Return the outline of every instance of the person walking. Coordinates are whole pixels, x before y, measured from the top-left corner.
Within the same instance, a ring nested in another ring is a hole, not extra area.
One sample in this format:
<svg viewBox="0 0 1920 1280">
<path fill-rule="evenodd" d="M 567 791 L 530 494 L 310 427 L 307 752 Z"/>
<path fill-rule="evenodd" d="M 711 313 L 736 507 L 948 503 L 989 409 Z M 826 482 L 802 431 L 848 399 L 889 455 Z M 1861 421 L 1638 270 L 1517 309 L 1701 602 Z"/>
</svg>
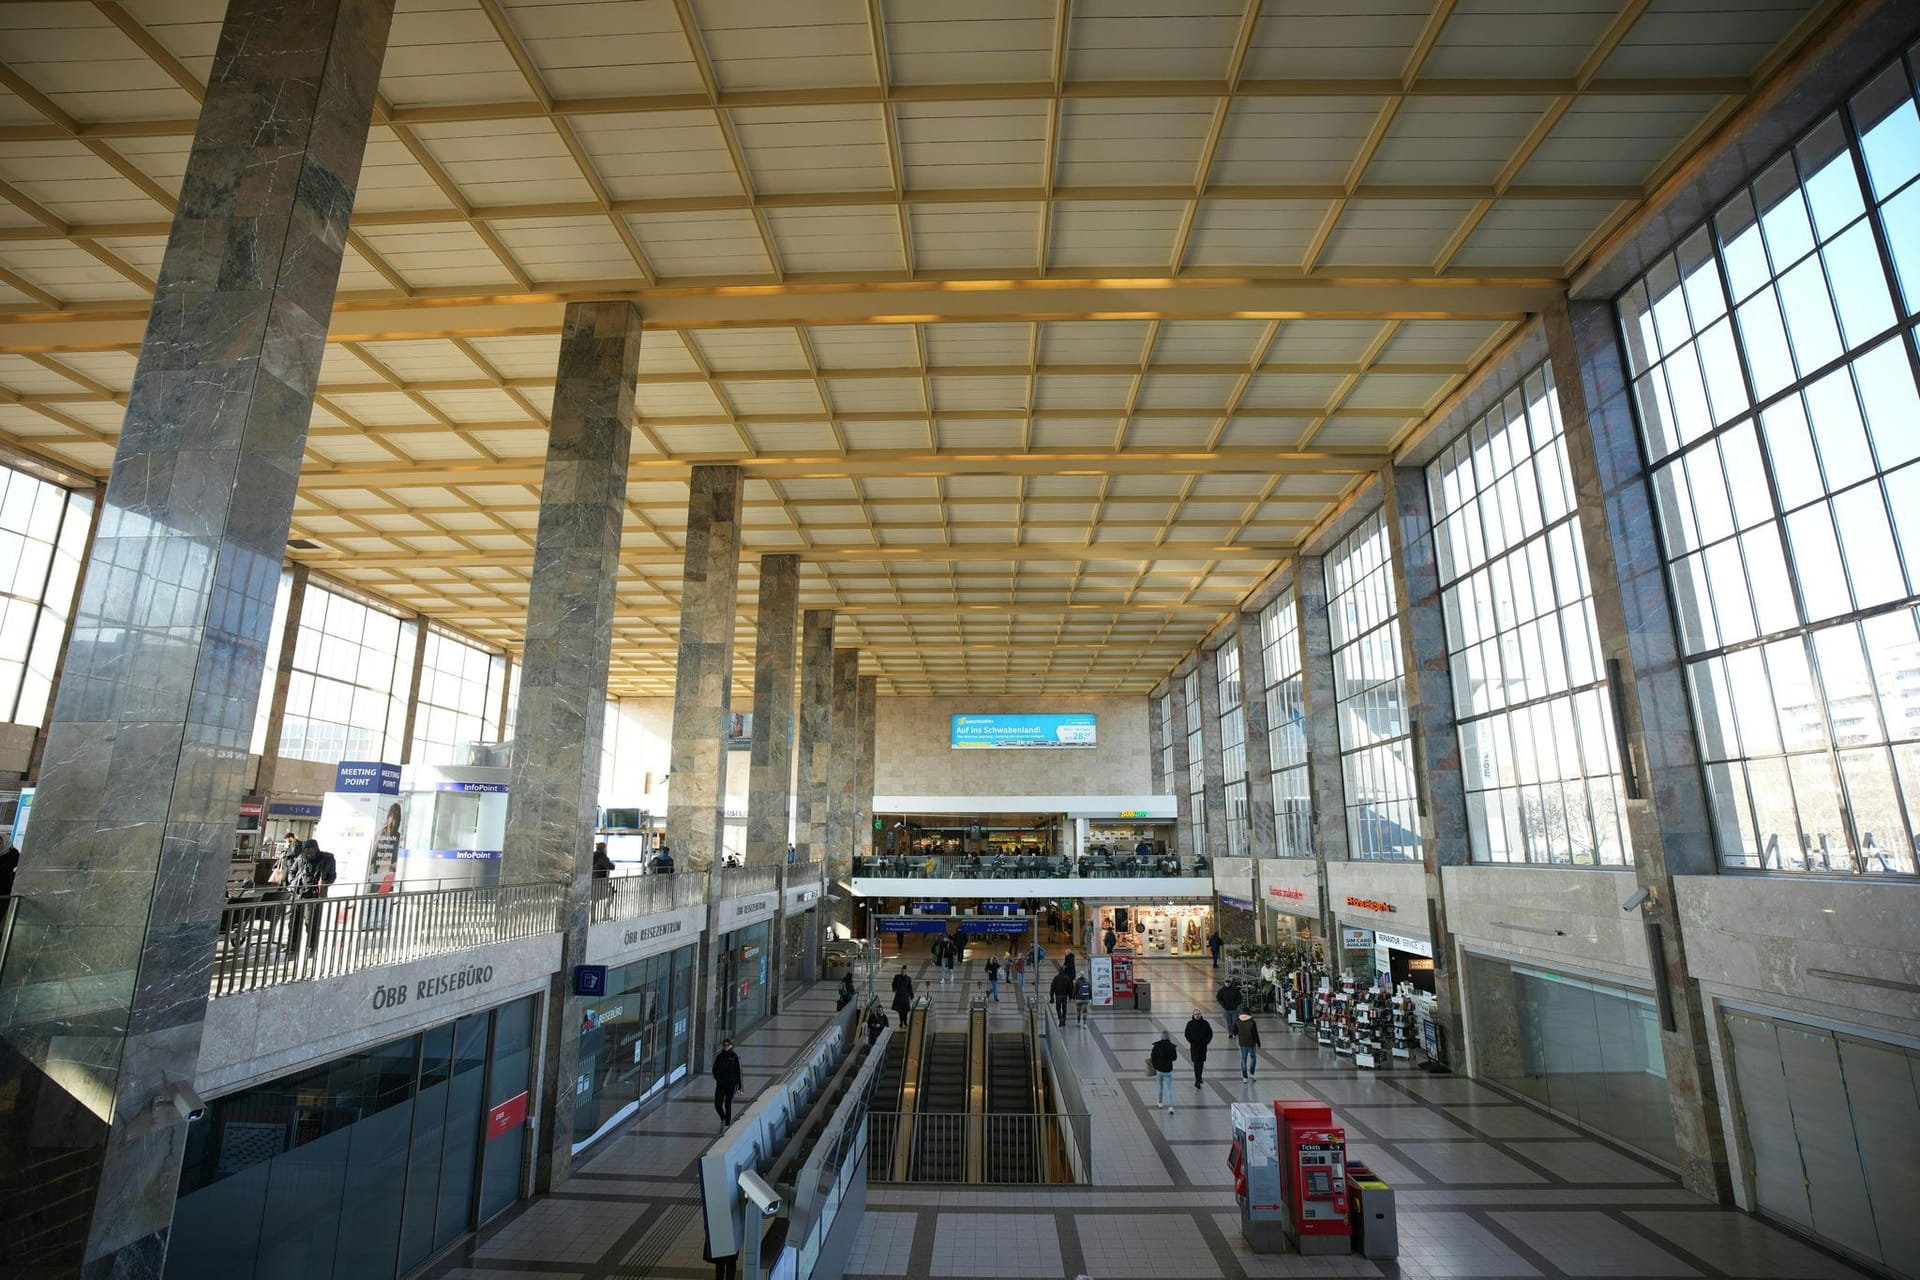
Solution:
<svg viewBox="0 0 1920 1280">
<path fill-rule="evenodd" d="M 1024 956 L 1016 956 L 1012 963 L 1017 999 L 1024 1007 L 1024 981 L 1026 973 L 1026 960 Z"/>
<path fill-rule="evenodd" d="M 944 977 L 951 981 L 956 964 L 963 946 L 960 939 L 957 935 L 947 938 L 944 954 Z"/>
<path fill-rule="evenodd" d="M 1178 1058 L 1177 1049 L 1165 1028 L 1160 1028 L 1160 1039 L 1151 1046 L 1149 1054 L 1149 1063 L 1156 1076 L 1158 1084 L 1158 1101 L 1164 1104 L 1169 1115 L 1174 1114 L 1173 1091 L 1173 1070 Z"/>
<path fill-rule="evenodd" d="M 838 991 L 836 1010 L 842 1010 L 854 1000 L 856 995 L 855 981 L 851 970 L 844 973 Z"/>
<path fill-rule="evenodd" d="M 1077 978 L 1077 965 L 1073 954 L 1070 949 L 1064 954 L 1063 968 L 1070 982 Z"/>
<path fill-rule="evenodd" d="M 1063 969 L 1057 971 L 1050 985 L 1050 995 L 1054 1004 L 1059 1027 L 1065 1028 L 1067 1015 L 1067 1004 L 1073 992 L 1073 985 Z"/>
<path fill-rule="evenodd" d="M 1107 927 L 1103 939 L 1103 945 L 1108 958 L 1112 956 L 1117 944 L 1117 935 L 1112 927 Z"/>
<path fill-rule="evenodd" d="M 1206 1058 L 1213 1033 L 1210 1022 L 1203 1017 L 1200 1009 L 1194 1009 L 1189 1022 L 1184 1029 L 1184 1035 L 1189 1047 L 1189 1054 L 1194 1070 L 1194 1085 L 1197 1090 L 1202 1087 Z"/>
<path fill-rule="evenodd" d="M 1088 1012 L 1092 994 L 1090 977 L 1083 973 L 1077 981 L 1074 993 L 1078 1017 L 1078 1025 L 1085 1027 L 1088 1023 Z"/>
<path fill-rule="evenodd" d="M 931 954 L 932 962 L 937 972 L 941 972 L 944 977 L 944 954 L 946 942 L 944 934 L 939 934 L 934 937 L 931 943 Z"/>
<path fill-rule="evenodd" d="M 899 1014 L 901 1027 L 906 1027 L 914 996 L 912 980 L 903 967 L 895 976 L 892 982 L 893 997 L 892 1008 Z"/>
<path fill-rule="evenodd" d="M 1000 966 L 998 960 L 990 958 L 987 962 L 985 969 L 989 996 L 993 1002 L 999 1002 L 999 986 Z"/>
<path fill-rule="evenodd" d="M 733 1040 L 724 1038 L 720 1051 L 716 1054 L 711 1070 L 715 1088 L 714 1105 L 724 1128 L 731 1125 L 733 1102 L 742 1085 L 743 1075 L 740 1061 L 733 1048 Z"/>
<path fill-rule="evenodd" d="M 1250 1082 L 1255 1079 L 1257 1070 L 1257 1054 L 1261 1041 L 1257 1023 L 1252 1014 L 1243 1012 L 1239 1015 L 1234 1028 L 1234 1038 L 1239 1048 L 1241 1073 L 1243 1081 Z"/>
<path fill-rule="evenodd" d="M 870 1046 L 878 1041 L 881 1033 L 888 1027 L 888 1020 L 880 1005 L 876 1002 L 871 1007 L 866 1019 L 866 1027 Z"/>
<path fill-rule="evenodd" d="M 1241 994 L 1237 983 L 1229 980 L 1218 989 L 1216 997 L 1223 1012 L 1223 1023 L 1227 1031 L 1232 1032 L 1235 1026 L 1235 1020 L 1241 1005 Z"/>
<path fill-rule="evenodd" d="M 1224 943 L 1222 938 L 1216 929 L 1210 933 L 1207 943 L 1212 959 L 1212 967 L 1217 970 L 1220 966 L 1220 961 Z"/>
</svg>

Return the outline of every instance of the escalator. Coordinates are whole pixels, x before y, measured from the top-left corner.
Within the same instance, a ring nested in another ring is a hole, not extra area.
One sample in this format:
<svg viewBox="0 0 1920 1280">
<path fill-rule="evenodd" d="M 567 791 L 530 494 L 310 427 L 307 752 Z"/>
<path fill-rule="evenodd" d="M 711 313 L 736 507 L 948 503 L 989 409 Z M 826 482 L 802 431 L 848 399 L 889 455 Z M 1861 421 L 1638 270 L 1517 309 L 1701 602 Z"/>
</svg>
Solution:
<svg viewBox="0 0 1920 1280">
<path fill-rule="evenodd" d="M 893 1158 L 893 1143 L 899 1120 L 901 1091 L 908 1036 L 904 1031 L 891 1038 L 876 1084 L 870 1111 L 868 1154 L 869 1179 L 884 1180 L 889 1177 Z"/>
<path fill-rule="evenodd" d="M 885 1091 L 891 1083 L 898 1110 L 890 1121 L 875 1121 L 869 1137 L 871 1177 L 888 1181 L 903 1181 L 909 1178 L 909 1158 L 916 1112 L 920 1109 L 920 1082 L 923 1058 L 928 1040 L 927 1026 L 928 1012 L 926 996 L 915 999 L 904 1035 L 895 1034 L 894 1045 L 903 1047 L 897 1068 L 890 1055 L 880 1087 Z"/>
<path fill-rule="evenodd" d="M 966 1165 L 963 1120 L 967 1109 L 968 1035 L 963 1031 L 938 1031 L 929 1033 L 919 1089 L 918 1108 L 923 1117 L 915 1127 L 910 1180 L 926 1182 L 958 1182 L 964 1179 Z"/>
<path fill-rule="evenodd" d="M 1036 1141 L 1038 1120 L 1029 1046 L 1026 1034 L 1016 1031 L 993 1032 L 988 1036 L 987 1059 L 988 1067 L 986 1104 L 988 1140 L 985 1153 L 985 1178 L 991 1183 L 1021 1183 L 1039 1181 Z"/>
</svg>

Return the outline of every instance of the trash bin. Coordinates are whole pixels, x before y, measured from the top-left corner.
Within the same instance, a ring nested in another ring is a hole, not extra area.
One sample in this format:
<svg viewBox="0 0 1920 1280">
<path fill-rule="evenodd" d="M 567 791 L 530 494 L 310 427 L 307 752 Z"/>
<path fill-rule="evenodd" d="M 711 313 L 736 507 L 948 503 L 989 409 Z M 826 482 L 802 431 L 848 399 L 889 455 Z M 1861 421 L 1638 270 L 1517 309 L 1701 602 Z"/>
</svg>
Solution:
<svg viewBox="0 0 1920 1280">
<path fill-rule="evenodd" d="M 1136 978 L 1134 986 L 1134 1008 L 1138 1011 L 1151 1011 L 1151 985 L 1148 980 Z"/>
<path fill-rule="evenodd" d="M 1395 1198 L 1393 1190 L 1363 1165 L 1349 1164 L 1348 1171 L 1353 1252 L 1368 1259 L 1390 1259 L 1398 1256 Z"/>
</svg>

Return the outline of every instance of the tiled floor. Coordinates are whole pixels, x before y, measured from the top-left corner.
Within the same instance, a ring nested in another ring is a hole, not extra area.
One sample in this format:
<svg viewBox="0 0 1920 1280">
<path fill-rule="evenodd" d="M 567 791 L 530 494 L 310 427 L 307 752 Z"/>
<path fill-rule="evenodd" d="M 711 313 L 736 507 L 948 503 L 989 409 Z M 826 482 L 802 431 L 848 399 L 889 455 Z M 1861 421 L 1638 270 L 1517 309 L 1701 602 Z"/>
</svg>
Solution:
<svg viewBox="0 0 1920 1280">
<path fill-rule="evenodd" d="M 1374 1277 L 1386 1280 L 1468 1277 L 1702 1277 L 1706 1280 L 1857 1280 L 1861 1272 L 1748 1215 L 1705 1205 L 1658 1168 L 1475 1082 L 1410 1071 L 1363 1072 L 1264 1019 L 1260 1080 L 1243 1086 L 1233 1054 L 1215 1052 L 1202 1090 L 1184 1060 L 1176 1079 L 1176 1113 L 1158 1108 L 1141 1059 L 1162 1024 L 1178 1036 L 1190 1007 L 1210 1007 L 1211 974 L 1201 961 L 1149 961 L 1143 966 L 1163 1015 L 1113 1011 L 1064 1033 L 1093 1112 L 1096 1185 L 1085 1188 L 875 1186 L 850 1261 L 849 1280 L 1013 1277 L 1034 1280 L 1239 1280 L 1243 1278 Z M 430 1271 L 430 1280 L 578 1277 L 582 1280 L 708 1280 L 692 1163 L 718 1129 L 705 1078 L 696 1078 L 598 1149 L 562 1191 L 519 1208 Z M 1396 1188 L 1401 1250 L 1395 1261 L 1253 1253 L 1241 1238 L 1225 1162 L 1229 1102 L 1321 1098 L 1348 1124 L 1351 1156 L 1366 1161 Z M 833 993 L 825 986 L 800 993 L 768 1027 L 743 1042 L 750 1091 L 784 1065 L 832 1011 Z M 943 982 L 910 953 L 905 962 L 937 1009 L 956 1013 L 983 983 L 974 965 Z"/>
</svg>

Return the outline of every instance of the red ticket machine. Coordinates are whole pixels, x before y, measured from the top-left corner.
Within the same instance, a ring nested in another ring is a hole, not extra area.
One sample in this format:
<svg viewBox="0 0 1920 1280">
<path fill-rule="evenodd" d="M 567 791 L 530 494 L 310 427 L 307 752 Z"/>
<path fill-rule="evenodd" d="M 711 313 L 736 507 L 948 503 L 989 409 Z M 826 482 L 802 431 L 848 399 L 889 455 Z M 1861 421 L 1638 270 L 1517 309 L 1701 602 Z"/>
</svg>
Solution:
<svg viewBox="0 0 1920 1280">
<path fill-rule="evenodd" d="M 1351 1249 L 1344 1129 L 1333 1125 L 1331 1111 L 1327 1104 L 1282 1100 L 1274 1102 L 1288 1237 L 1302 1255 L 1348 1254 Z"/>
</svg>

